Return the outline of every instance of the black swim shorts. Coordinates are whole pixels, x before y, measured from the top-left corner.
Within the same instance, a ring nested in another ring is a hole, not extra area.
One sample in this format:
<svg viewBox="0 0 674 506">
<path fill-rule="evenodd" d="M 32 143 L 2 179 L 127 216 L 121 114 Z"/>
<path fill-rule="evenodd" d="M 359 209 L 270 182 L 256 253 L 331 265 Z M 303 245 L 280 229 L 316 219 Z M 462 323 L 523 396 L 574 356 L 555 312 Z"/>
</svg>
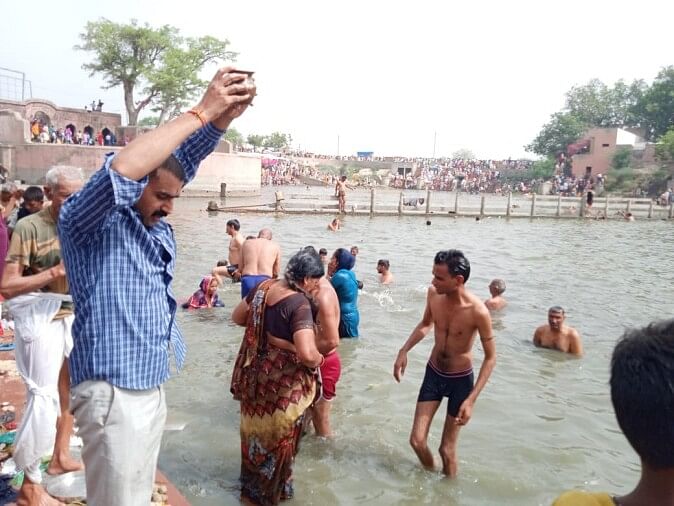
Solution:
<svg viewBox="0 0 674 506">
<path fill-rule="evenodd" d="M 447 413 L 453 417 L 457 417 L 460 406 L 472 391 L 474 383 L 474 376 L 472 368 L 462 371 L 448 373 L 440 371 L 435 367 L 429 361 L 426 368 L 426 372 L 420 390 L 417 402 L 436 401 L 441 401 L 444 397 L 448 397 Z"/>
</svg>

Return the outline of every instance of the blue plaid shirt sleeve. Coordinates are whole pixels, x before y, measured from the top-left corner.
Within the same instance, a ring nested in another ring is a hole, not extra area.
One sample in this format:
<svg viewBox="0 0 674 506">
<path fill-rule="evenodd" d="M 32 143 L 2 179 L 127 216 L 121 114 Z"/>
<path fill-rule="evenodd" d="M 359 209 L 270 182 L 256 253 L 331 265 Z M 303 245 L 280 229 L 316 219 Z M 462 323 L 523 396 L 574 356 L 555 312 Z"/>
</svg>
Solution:
<svg viewBox="0 0 674 506">
<path fill-rule="evenodd" d="M 201 161 L 213 151 L 219 142 L 224 132 L 215 127 L 212 123 L 208 123 L 202 128 L 193 133 L 173 154 L 180 162 L 185 173 L 185 183 L 189 182 L 195 177 L 197 169 Z"/>
<path fill-rule="evenodd" d="M 111 153 L 107 156 L 102 168 L 93 175 L 80 191 L 70 197 L 64 204 L 59 215 L 59 228 L 61 232 L 66 233 L 79 245 L 89 237 L 103 229 L 107 217 L 114 206 L 129 206 L 134 205 L 140 197 L 147 183 L 147 176 L 139 181 L 129 180 L 110 168 L 115 155 Z"/>
<path fill-rule="evenodd" d="M 148 181 L 148 175 L 137 182 L 127 178 L 110 168 L 116 154 L 109 153 L 102 168 L 94 174 L 81 191 L 70 197 L 60 213 L 59 222 L 60 229 L 68 232 L 74 241 L 80 243 L 103 228 L 105 220 L 113 206 L 132 206 L 139 200 Z M 185 173 L 185 183 L 189 182 L 195 177 L 197 169 L 202 160 L 214 150 L 224 132 L 209 123 L 186 139 L 173 153 L 181 164 Z"/>
</svg>

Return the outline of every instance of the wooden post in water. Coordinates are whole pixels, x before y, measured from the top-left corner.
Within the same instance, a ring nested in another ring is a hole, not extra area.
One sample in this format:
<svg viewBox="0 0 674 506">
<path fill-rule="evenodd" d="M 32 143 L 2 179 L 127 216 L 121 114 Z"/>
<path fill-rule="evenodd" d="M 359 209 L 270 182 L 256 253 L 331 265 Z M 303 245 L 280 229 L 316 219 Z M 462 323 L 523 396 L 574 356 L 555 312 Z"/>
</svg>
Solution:
<svg viewBox="0 0 674 506">
<path fill-rule="evenodd" d="M 402 191 L 400 192 L 398 209 L 399 215 L 401 215 L 402 217 L 403 211 L 403 193 Z"/>
<path fill-rule="evenodd" d="M 532 217 L 536 216 L 535 215 L 536 198 L 537 194 L 535 193 L 532 194 L 532 199 L 530 215 Z"/>
<path fill-rule="evenodd" d="M 512 197 L 512 193 L 511 191 L 508 195 L 507 203 L 506 216 L 506 217 L 510 217 L 511 213 L 511 209 L 512 205 L 511 206 Z"/>
<path fill-rule="evenodd" d="M 485 200 L 486 196 L 483 194 L 481 197 L 480 213 L 480 217 L 482 217 L 484 216 L 485 204 Z"/>
<path fill-rule="evenodd" d="M 632 203 L 632 199 L 628 199 L 626 210 L 627 213 L 631 212 Z"/>
<path fill-rule="evenodd" d="M 605 218 L 607 218 L 608 220 L 609 204 L 609 199 L 608 194 L 605 198 L 604 214 Z"/>
<path fill-rule="evenodd" d="M 579 206 L 579 217 L 583 217 L 585 216 L 586 200 L 581 194 Z"/>
<path fill-rule="evenodd" d="M 674 203 L 670 204 L 668 218 L 669 216 L 669 220 L 670 219 L 674 218 Z"/>
<path fill-rule="evenodd" d="M 454 209 L 454 214 L 457 215 L 458 215 L 458 207 L 459 193 L 458 188 L 456 191 Z"/>
<path fill-rule="evenodd" d="M 648 212 L 648 217 L 649 219 L 652 218 L 653 214 L 654 202 L 651 198 L 651 200 Z"/>
<path fill-rule="evenodd" d="M 425 213 L 427 217 L 430 213 L 431 194 L 431 190 L 429 189 L 427 189 L 426 202 L 426 206 Z"/>
<path fill-rule="evenodd" d="M 370 209 L 370 216 L 374 216 L 375 210 L 375 194 L 376 192 L 374 186 L 371 190 Z"/>
<path fill-rule="evenodd" d="M 560 217 L 561 215 L 561 211 L 562 197 L 560 193 L 558 196 L 558 197 L 556 213 L 556 217 Z"/>
<path fill-rule="evenodd" d="M 227 183 L 221 183 L 220 186 L 220 197 L 226 197 L 227 189 Z"/>
</svg>

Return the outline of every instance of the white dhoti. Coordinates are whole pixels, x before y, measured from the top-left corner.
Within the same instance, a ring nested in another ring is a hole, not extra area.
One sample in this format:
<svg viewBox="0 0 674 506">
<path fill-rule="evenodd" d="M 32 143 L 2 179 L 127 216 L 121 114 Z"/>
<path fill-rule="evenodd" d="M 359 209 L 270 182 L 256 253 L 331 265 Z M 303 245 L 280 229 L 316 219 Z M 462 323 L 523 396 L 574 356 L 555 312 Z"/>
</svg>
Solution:
<svg viewBox="0 0 674 506">
<path fill-rule="evenodd" d="M 23 469 L 26 476 L 31 482 L 41 483 L 40 461 L 44 456 L 52 453 L 55 441 L 57 419 L 60 413 L 58 385 L 59 374 L 64 358 L 68 356 L 73 346 L 71 328 L 74 317 L 71 315 L 63 319 L 53 320 L 60 308 L 62 301 L 71 300 L 69 296 L 49 293 L 33 293 L 13 298 L 6 303 L 15 323 L 16 359 L 17 368 L 27 387 L 26 405 L 23 417 L 15 439 L 13 456 L 18 469 Z"/>
</svg>

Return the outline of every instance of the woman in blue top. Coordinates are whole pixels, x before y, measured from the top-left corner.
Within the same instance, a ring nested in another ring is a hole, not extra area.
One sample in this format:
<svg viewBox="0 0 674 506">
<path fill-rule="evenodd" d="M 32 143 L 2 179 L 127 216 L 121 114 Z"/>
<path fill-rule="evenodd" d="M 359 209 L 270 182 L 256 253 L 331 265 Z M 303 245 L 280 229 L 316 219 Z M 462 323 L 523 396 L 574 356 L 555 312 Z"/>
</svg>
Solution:
<svg viewBox="0 0 674 506">
<path fill-rule="evenodd" d="M 328 271 L 331 276 L 331 282 L 338 296 L 340 307 L 340 313 L 339 334 L 340 338 L 351 337 L 358 337 L 359 314 L 357 306 L 358 288 L 357 280 L 352 270 L 355 263 L 355 257 L 347 250 L 343 248 L 339 248 L 334 253 L 328 266 Z"/>
</svg>

